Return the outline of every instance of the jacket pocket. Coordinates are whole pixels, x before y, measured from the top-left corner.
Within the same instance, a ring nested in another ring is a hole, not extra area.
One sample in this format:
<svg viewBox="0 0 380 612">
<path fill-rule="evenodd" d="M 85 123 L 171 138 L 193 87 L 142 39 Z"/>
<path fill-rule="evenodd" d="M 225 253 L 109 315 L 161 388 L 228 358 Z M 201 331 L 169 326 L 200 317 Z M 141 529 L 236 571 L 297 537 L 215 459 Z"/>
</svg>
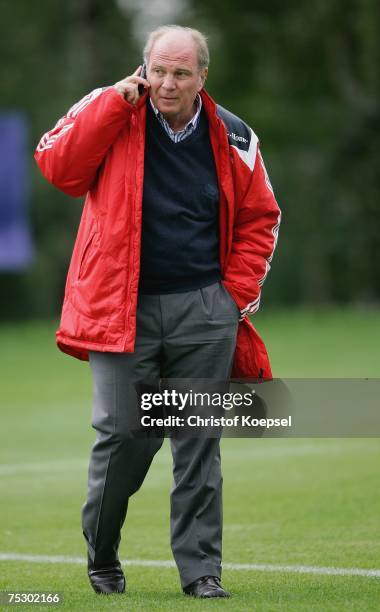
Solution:
<svg viewBox="0 0 380 612">
<path fill-rule="evenodd" d="M 89 236 L 82 253 L 77 276 L 77 281 L 81 280 L 85 274 L 86 270 L 86 266 L 88 259 L 89 254 L 96 235 L 96 232 L 92 232 Z"/>
<path fill-rule="evenodd" d="M 225 284 L 221 281 L 220 280 L 220 285 L 225 294 L 233 307 L 240 320 L 241 314 L 241 313 L 238 305 L 230 293 L 224 285 Z"/>
</svg>

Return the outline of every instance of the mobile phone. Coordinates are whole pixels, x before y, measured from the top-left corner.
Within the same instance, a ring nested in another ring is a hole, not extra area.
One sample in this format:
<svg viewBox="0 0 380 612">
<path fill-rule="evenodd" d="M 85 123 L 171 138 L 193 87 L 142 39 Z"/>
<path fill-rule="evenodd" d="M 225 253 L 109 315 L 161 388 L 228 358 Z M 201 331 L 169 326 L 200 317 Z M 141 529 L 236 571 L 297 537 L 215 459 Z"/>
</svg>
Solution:
<svg viewBox="0 0 380 612">
<path fill-rule="evenodd" d="M 144 62 L 139 76 L 145 79 L 146 79 L 147 73 L 147 67 L 146 62 Z M 141 84 L 139 85 L 138 86 L 138 91 L 140 96 L 143 94 L 145 89 L 143 85 Z"/>
</svg>

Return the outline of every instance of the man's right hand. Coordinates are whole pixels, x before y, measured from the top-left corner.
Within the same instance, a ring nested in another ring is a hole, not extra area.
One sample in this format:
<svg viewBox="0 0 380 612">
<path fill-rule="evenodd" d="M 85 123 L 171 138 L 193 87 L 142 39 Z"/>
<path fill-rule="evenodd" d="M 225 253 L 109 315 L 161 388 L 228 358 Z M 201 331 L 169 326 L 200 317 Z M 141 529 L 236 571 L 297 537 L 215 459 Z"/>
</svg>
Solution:
<svg viewBox="0 0 380 612">
<path fill-rule="evenodd" d="M 139 66 L 135 72 L 130 76 L 125 77 L 124 79 L 118 82 L 113 86 L 120 95 L 131 104 L 136 104 L 140 96 L 138 89 L 138 85 L 143 85 L 144 88 L 148 89 L 150 86 L 149 82 L 145 79 L 139 76 L 141 72 L 142 66 Z"/>
</svg>

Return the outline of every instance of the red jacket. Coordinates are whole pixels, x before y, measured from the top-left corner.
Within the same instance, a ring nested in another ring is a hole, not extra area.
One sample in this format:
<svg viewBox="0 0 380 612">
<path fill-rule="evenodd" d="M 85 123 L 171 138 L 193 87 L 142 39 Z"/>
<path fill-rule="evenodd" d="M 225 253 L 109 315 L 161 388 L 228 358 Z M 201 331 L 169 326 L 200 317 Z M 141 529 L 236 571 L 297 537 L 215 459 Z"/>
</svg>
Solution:
<svg viewBox="0 0 380 612">
<path fill-rule="evenodd" d="M 76 197 L 87 195 L 68 272 L 60 326 L 56 334 L 58 347 L 63 351 L 82 360 L 88 360 L 88 350 L 116 352 L 134 352 L 140 260 L 146 105 L 147 94 L 140 98 L 136 107 L 125 101 L 113 87 L 96 89 L 74 105 L 55 127 L 41 138 L 34 157 L 47 180 L 67 194 Z M 210 137 L 217 170 L 220 194 L 219 224 L 220 228 L 220 260 L 223 282 L 241 310 L 234 364 L 232 375 L 236 377 L 271 377 L 269 360 L 264 344 L 247 317 L 259 308 L 261 286 L 270 268 L 270 263 L 276 243 L 281 214 L 275 199 L 258 146 L 257 137 L 244 122 L 218 105 L 202 89 L 201 96 L 208 117 Z"/>
</svg>

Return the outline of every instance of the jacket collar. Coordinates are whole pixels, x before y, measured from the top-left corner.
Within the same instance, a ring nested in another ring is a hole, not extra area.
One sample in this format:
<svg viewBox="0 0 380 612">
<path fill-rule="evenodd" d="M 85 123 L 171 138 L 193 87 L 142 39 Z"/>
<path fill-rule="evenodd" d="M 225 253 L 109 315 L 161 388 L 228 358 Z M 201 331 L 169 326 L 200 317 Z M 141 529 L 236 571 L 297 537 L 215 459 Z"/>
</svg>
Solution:
<svg viewBox="0 0 380 612">
<path fill-rule="evenodd" d="M 213 99 L 204 88 L 200 92 L 201 100 L 202 98 L 202 103 L 205 107 L 205 109 L 209 118 L 213 118 L 217 119 L 217 107 L 216 103 Z M 139 99 L 136 105 L 138 109 L 143 106 L 149 101 L 149 97 L 148 92 L 144 92 L 144 93 Z"/>
</svg>

